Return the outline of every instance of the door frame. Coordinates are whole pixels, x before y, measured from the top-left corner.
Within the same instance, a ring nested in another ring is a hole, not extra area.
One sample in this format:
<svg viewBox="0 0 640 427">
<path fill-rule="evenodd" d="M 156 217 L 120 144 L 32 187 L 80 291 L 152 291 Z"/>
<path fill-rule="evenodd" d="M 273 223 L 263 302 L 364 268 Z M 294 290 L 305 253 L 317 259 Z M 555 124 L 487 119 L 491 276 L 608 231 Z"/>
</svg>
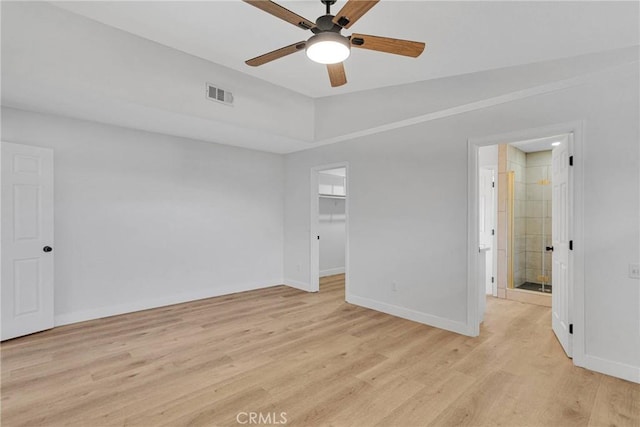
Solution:
<svg viewBox="0 0 640 427">
<path fill-rule="evenodd" d="M 319 266 L 319 241 L 317 237 L 319 228 L 319 178 L 318 176 L 321 171 L 339 168 L 345 168 L 345 273 L 345 301 L 349 288 L 349 220 L 350 204 L 349 163 L 345 161 L 312 167 L 310 171 L 310 220 L 309 233 L 310 245 L 309 292 L 319 292 L 319 286 L 320 271 Z"/>
<path fill-rule="evenodd" d="M 568 283 L 570 296 L 569 311 L 570 322 L 574 325 L 572 338 L 573 362 L 575 366 L 585 366 L 585 352 L 584 259 L 584 210 L 583 201 L 584 157 L 583 153 L 585 120 L 564 123 L 506 133 L 468 139 L 468 204 L 467 297 L 467 319 L 468 335 L 478 336 L 480 332 L 479 308 L 477 303 L 479 296 L 477 254 L 479 244 L 478 225 L 478 175 L 479 171 L 478 158 L 478 147 L 514 142 L 563 134 L 573 134 L 573 146 L 570 155 L 574 156 L 573 166 L 570 171 L 569 183 L 574 212 L 570 220 L 570 235 L 575 244 L 569 255 L 570 278 Z"/>
</svg>

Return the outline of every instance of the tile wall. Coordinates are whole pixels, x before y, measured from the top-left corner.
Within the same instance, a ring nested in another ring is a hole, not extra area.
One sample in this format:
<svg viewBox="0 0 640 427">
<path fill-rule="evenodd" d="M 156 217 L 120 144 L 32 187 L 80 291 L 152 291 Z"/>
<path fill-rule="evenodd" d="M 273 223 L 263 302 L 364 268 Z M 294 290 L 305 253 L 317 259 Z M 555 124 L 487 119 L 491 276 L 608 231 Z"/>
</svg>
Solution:
<svg viewBox="0 0 640 427">
<path fill-rule="evenodd" d="M 546 284 L 551 284 L 551 252 L 546 252 L 545 248 L 552 245 L 551 232 L 551 150 L 526 154 L 525 178 L 526 186 L 526 201 L 524 207 L 524 211 L 526 219 L 525 234 L 526 245 L 525 268 L 523 280 L 534 283 L 542 283 L 541 276 L 545 276 Z"/>
<path fill-rule="evenodd" d="M 514 171 L 514 231 L 513 242 L 514 246 L 513 255 L 513 269 L 514 287 L 517 287 L 526 281 L 526 269 L 527 263 L 526 244 L 526 227 L 528 219 L 526 215 L 526 192 L 527 188 L 526 181 L 526 175 L 527 157 L 526 153 L 517 148 L 512 146 L 508 146 L 507 151 L 507 171 Z"/>
</svg>

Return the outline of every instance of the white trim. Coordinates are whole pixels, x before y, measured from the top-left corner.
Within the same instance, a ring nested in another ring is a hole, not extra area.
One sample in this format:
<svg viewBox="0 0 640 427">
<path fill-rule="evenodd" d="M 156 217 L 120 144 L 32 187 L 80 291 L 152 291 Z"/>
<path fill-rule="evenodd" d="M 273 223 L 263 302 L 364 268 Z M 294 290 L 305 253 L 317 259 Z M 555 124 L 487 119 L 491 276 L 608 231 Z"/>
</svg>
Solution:
<svg viewBox="0 0 640 427">
<path fill-rule="evenodd" d="M 591 370 L 636 383 L 640 383 L 640 367 L 613 361 L 590 355 L 585 355 L 583 358 L 584 365 L 581 367 Z"/>
<path fill-rule="evenodd" d="M 492 171 L 493 179 L 493 217 L 494 221 L 493 226 L 494 234 L 492 242 L 492 280 L 493 278 L 491 294 L 493 297 L 497 297 L 497 278 L 498 246 L 497 232 L 498 210 L 498 168 L 497 164 L 485 167 Z M 496 162 L 497 160 L 497 151 L 496 153 Z"/>
<path fill-rule="evenodd" d="M 321 270 L 320 273 L 320 277 L 322 277 L 334 275 L 341 274 L 345 273 L 345 268 L 344 266 L 342 267 L 338 267 L 329 269 Z"/>
<path fill-rule="evenodd" d="M 480 321 L 478 302 L 479 298 L 478 287 L 478 271 L 477 254 L 479 246 L 479 233 L 478 220 L 479 201 L 478 179 L 479 171 L 478 158 L 479 144 L 473 144 L 469 139 L 468 146 L 468 179 L 467 188 L 468 196 L 467 215 L 468 219 L 467 226 L 468 239 L 467 256 L 467 327 L 468 335 L 475 337 L 479 335 L 480 329 Z"/>
<path fill-rule="evenodd" d="M 269 281 L 254 283 L 249 283 L 220 287 L 189 292 L 148 300 L 127 303 L 55 315 L 54 320 L 54 327 L 91 320 L 161 307 L 204 299 L 225 295 L 254 290 L 278 286 L 282 286 L 282 281 L 279 279 Z"/>
<path fill-rule="evenodd" d="M 534 139 L 546 136 L 565 134 L 573 134 L 573 145 L 571 155 L 575 156 L 572 171 L 572 183 L 573 211 L 571 229 L 570 233 L 575 244 L 574 250 L 570 254 L 570 269 L 573 273 L 573 277 L 569 284 L 569 292 L 573 297 L 569 307 L 570 317 L 570 322 L 574 324 L 574 332 L 572 336 L 573 362 L 576 366 L 584 366 L 584 359 L 586 352 L 584 339 L 585 333 L 584 302 L 584 251 L 583 210 L 584 121 L 576 121 L 508 133 L 468 139 L 468 202 L 467 209 L 468 213 L 467 288 L 467 317 L 468 329 L 476 337 L 479 333 L 479 324 L 477 304 L 478 299 L 478 287 L 476 279 L 477 264 L 475 255 L 478 247 L 478 193 L 477 189 L 478 161 L 478 147 L 503 143 Z"/>
<path fill-rule="evenodd" d="M 585 332 L 586 325 L 585 308 L 584 247 L 585 247 L 584 228 L 584 147 L 586 142 L 584 121 L 574 122 L 573 129 L 573 140 L 570 155 L 574 155 L 573 169 L 570 175 L 573 198 L 571 225 L 571 231 L 575 245 L 574 250 L 570 252 L 570 261 L 572 265 L 571 273 L 573 276 L 571 281 L 573 286 L 569 289 L 573 290 L 570 320 L 574 325 L 574 333 L 572 337 L 572 354 L 574 366 L 583 366 L 586 353 Z"/>
<path fill-rule="evenodd" d="M 309 232 L 309 281 L 310 291 L 315 292 L 319 291 L 319 245 L 318 241 L 319 231 L 319 173 L 323 168 L 314 168 L 310 169 L 310 209 Z"/>
<path fill-rule="evenodd" d="M 283 283 L 287 286 L 308 292 L 316 292 L 319 290 L 315 290 L 311 289 L 310 283 L 306 283 L 292 279 L 289 279 L 285 278 Z"/>
<path fill-rule="evenodd" d="M 374 310 L 434 327 L 465 335 L 468 335 L 468 329 L 465 323 L 456 321 L 406 308 L 363 297 L 347 294 L 347 302 L 351 304 Z"/>
</svg>

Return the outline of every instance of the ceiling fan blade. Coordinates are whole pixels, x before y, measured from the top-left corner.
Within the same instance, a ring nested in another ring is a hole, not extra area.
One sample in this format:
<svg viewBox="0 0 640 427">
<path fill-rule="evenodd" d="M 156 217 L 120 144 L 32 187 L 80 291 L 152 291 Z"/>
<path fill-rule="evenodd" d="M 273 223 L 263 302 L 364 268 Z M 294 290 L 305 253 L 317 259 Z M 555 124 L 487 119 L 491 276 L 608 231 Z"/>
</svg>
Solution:
<svg viewBox="0 0 640 427">
<path fill-rule="evenodd" d="M 242 0 L 247 3 L 294 25 L 300 28 L 307 30 L 315 27 L 315 23 L 312 22 L 301 16 L 270 0 Z"/>
<path fill-rule="evenodd" d="M 333 87 L 337 87 L 346 84 L 347 82 L 345 71 L 343 63 L 338 63 L 334 64 L 327 64 L 327 68 L 332 88 Z"/>
<path fill-rule="evenodd" d="M 259 66 L 272 61 L 278 59 L 296 52 L 304 50 L 306 44 L 305 40 L 273 51 L 272 51 L 249 60 L 245 61 L 246 64 L 252 66 Z"/>
<path fill-rule="evenodd" d="M 351 45 L 354 47 L 384 52 L 394 54 L 412 57 L 418 57 L 425 50 L 425 43 L 413 41 L 359 34 L 351 34 Z"/>
<path fill-rule="evenodd" d="M 344 28 L 349 28 L 359 19 L 374 6 L 377 4 L 379 0 L 349 0 L 335 16 L 333 20 L 334 23 Z"/>
</svg>

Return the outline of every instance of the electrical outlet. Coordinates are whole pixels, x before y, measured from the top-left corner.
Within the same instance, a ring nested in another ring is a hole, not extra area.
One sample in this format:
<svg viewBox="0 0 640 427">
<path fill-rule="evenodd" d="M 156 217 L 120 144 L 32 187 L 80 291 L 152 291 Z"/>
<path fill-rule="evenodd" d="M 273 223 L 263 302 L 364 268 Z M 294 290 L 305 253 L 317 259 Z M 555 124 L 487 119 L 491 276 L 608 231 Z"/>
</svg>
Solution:
<svg viewBox="0 0 640 427">
<path fill-rule="evenodd" d="M 397 282 L 393 281 L 391 284 L 392 291 L 397 292 L 398 288 L 397 290 Z"/>
<path fill-rule="evenodd" d="M 640 264 L 629 264 L 629 277 L 632 278 L 636 279 L 640 279 Z"/>
</svg>

